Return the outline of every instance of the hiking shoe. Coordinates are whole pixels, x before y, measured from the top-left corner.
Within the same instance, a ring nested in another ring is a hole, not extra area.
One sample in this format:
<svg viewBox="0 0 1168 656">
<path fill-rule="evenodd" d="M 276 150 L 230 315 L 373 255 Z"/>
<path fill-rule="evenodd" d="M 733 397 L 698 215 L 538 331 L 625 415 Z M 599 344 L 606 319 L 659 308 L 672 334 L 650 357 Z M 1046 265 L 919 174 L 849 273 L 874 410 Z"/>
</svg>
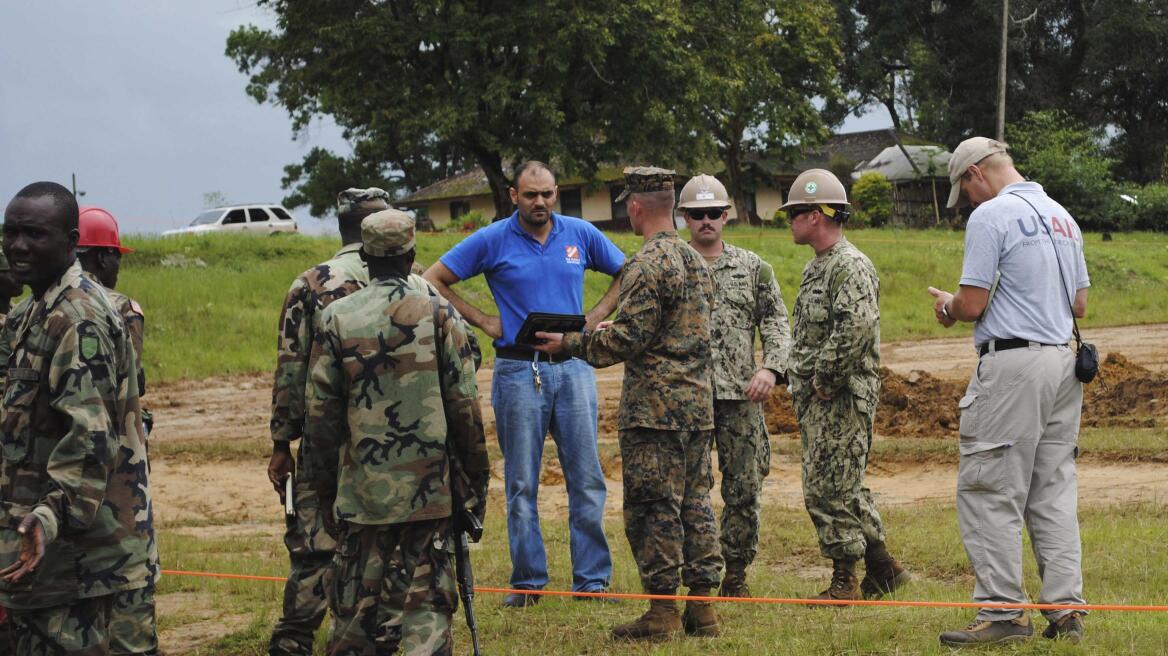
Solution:
<svg viewBox="0 0 1168 656">
<path fill-rule="evenodd" d="M 540 595 L 517 593 L 509 593 L 504 598 L 501 605 L 506 608 L 523 608 L 536 605 L 540 600 Z"/>
<path fill-rule="evenodd" d="M 1077 611 L 1073 611 L 1054 622 L 1051 622 L 1042 634 L 1044 638 L 1059 640 L 1065 640 L 1073 644 L 1078 644 L 1081 640 L 1085 631 L 1083 621 L 1082 613 Z"/>
<path fill-rule="evenodd" d="M 942 633 L 939 637 L 941 645 L 955 648 L 1026 641 L 1033 635 L 1033 627 L 1027 614 L 1023 614 L 1017 618 L 1008 620 L 994 621 L 975 620 L 963 630 Z"/>
<path fill-rule="evenodd" d="M 855 575 L 856 560 L 833 560 L 833 574 L 829 587 L 811 599 L 822 600 L 858 600 L 862 599 L 859 583 Z M 830 605 L 817 605 L 811 607 L 825 607 Z"/>
<path fill-rule="evenodd" d="M 572 599 L 579 602 L 590 602 L 608 604 L 614 604 L 619 603 L 619 599 L 613 597 L 595 596 L 573 596 Z M 595 593 L 603 593 L 608 591 L 607 588 L 599 588 L 597 589 L 584 591 L 584 592 Z"/>
<path fill-rule="evenodd" d="M 749 598 L 752 596 L 748 585 L 746 581 L 746 563 L 739 561 L 727 561 L 726 566 L 726 573 L 722 581 L 720 589 L 720 596 L 726 597 Z"/>
<path fill-rule="evenodd" d="M 705 601 L 687 600 L 682 617 L 683 627 L 687 635 L 699 637 L 711 637 L 719 635 L 720 631 L 717 616 L 713 606 L 713 602 Z M 710 589 L 690 589 L 690 596 L 710 596 Z"/>
<path fill-rule="evenodd" d="M 671 639 L 683 631 L 682 620 L 675 601 L 654 599 L 650 601 L 650 609 L 636 621 L 614 627 L 612 631 L 612 637 L 617 640 L 640 641 L 638 640 L 658 641 Z"/>
<path fill-rule="evenodd" d="M 866 573 L 860 587 L 864 599 L 878 599 L 893 592 L 911 581 L 911 575 L 895 559 L 889 558 L 888 560 L 866 563 Z"/>
</svg>

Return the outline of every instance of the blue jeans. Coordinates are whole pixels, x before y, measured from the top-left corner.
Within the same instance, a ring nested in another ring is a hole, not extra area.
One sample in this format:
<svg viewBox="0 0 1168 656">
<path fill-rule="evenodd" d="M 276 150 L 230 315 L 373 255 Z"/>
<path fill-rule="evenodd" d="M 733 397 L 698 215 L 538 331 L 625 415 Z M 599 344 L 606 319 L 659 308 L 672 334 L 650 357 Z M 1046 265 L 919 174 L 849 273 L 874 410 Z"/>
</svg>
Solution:
<svg viewBox="0 0 1168 656">
<path fill-rule="evenodd" d="M 509 542 L 513 570 L 510 581 L 513 588 L 541 589 L 548 583 L 547 562 L 538 514 L 537 499 L 544 440 L 550 429 L 564 475 L 568 496 L 571 558 L 573 566 L 572 591 L 592 591 L 607 587 L 611 579 L 612 561 L 603 526 L 603 519 L 607 489 L 597 450 L 597 402 L 594 370 L 579 358 L 556 364 L 541 361 L 538 365 L 543 387 L 536 392 L 531 361 L 497 358 L 495 364 L 492 385 L 492 398 L 498 438 L 503 455 Z"/>
</svg>

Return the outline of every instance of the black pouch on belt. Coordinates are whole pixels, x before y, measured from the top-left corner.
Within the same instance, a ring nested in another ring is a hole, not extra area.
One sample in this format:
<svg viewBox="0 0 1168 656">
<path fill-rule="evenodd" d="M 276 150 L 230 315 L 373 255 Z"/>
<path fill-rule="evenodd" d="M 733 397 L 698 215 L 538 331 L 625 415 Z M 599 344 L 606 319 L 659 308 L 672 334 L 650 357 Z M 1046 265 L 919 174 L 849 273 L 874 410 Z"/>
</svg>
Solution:
<svg viewBox="0 0 1168 656">
<path fill-rule="evenodd" d="M 1090 383 L 1096 376 L 1099 369 L 1099 361 L 1097 349 L 1093 344 L 1080 341 L 1078 341 L 1075 365 L 1075 375 L 1078 380 L 1084 383 Z"/>
</svg>

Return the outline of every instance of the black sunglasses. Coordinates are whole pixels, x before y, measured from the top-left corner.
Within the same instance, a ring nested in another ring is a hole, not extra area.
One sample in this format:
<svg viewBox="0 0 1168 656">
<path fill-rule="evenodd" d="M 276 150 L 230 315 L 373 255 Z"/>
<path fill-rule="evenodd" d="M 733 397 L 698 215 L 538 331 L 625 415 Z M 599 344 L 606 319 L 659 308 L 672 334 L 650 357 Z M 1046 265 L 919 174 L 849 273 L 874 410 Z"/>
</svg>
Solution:
<svg viewBox="0 0 1168 656">
<path fill-rule="evenodd" d="M 720 219 L 725 210 L 724 208 L 708 208 L 704 209 L 687 209 L 686 214 L 691 220 L 698 221 L 705 219 L 713 221 Z"/>
<path fill-rule="evenodd" d="M 812 206 L 797 206 L 788 209 L 787 214 L 788 220 L 793 220 L 800 215 L 804 213 L 809 212 L 816 208 Z"/>
</svg>

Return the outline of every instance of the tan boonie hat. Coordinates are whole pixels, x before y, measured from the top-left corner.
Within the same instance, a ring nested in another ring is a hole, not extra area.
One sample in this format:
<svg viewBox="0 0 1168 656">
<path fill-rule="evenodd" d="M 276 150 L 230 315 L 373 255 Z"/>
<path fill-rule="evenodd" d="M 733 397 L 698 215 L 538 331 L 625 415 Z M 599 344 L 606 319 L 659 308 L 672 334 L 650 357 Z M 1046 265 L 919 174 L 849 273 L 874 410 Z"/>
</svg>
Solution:
<svg viewBox="0 0 1168 656">
<path fill-rule="evenodd" d="M 397 209 L 387 209 L 372 214 L 364 218 L 361 223 L 362 249 L 369 256 L 384 257 L 401 255 L 415 248 L 415 221 L 407 214 Z"/>
<path fill-rule="evenodd" d="M 724 185 L 714 177 L 706 174 L 699 174 L 688 181 L 683 188 L 680 195 L 679 209 L 720 208 L 728 208 L 730 204 L 727 191 Z"/>
<path fill-rule="evenodd" d="M 387 209 L 391 200 L 389 193 L 382 189 L 375 187 L 371 187 L 366 189 L 350 188 L 339 193 L 337 199 L 337 216 L 342 216 L 359 210 L 372 211 Z"/>
<path fill-rule="evenodd" d="M 627 167 L 623 170 L 626 185 L 624 189 L 614 202 L 619 203 L 625 201 L 632 193 L 642 193 L 668 190 L 672 191 L 674 187 L 673 179 L 677 172 L 672 170 L 649 166 L 650 167 Z"/>
<path fill-rule="evenodd" d="M 967 172 L 969 166 L 977 164 L 991 155 L 1007 153 L 1008 145 L 1003 142 L 984 137 L 972 137 L 960 143 L 955 150 L 948 163 L 948 171 L 951 189 L 947 204 L 948 209 L 969 204 L 961 199 L 960 177 Z"/>
</svg>

